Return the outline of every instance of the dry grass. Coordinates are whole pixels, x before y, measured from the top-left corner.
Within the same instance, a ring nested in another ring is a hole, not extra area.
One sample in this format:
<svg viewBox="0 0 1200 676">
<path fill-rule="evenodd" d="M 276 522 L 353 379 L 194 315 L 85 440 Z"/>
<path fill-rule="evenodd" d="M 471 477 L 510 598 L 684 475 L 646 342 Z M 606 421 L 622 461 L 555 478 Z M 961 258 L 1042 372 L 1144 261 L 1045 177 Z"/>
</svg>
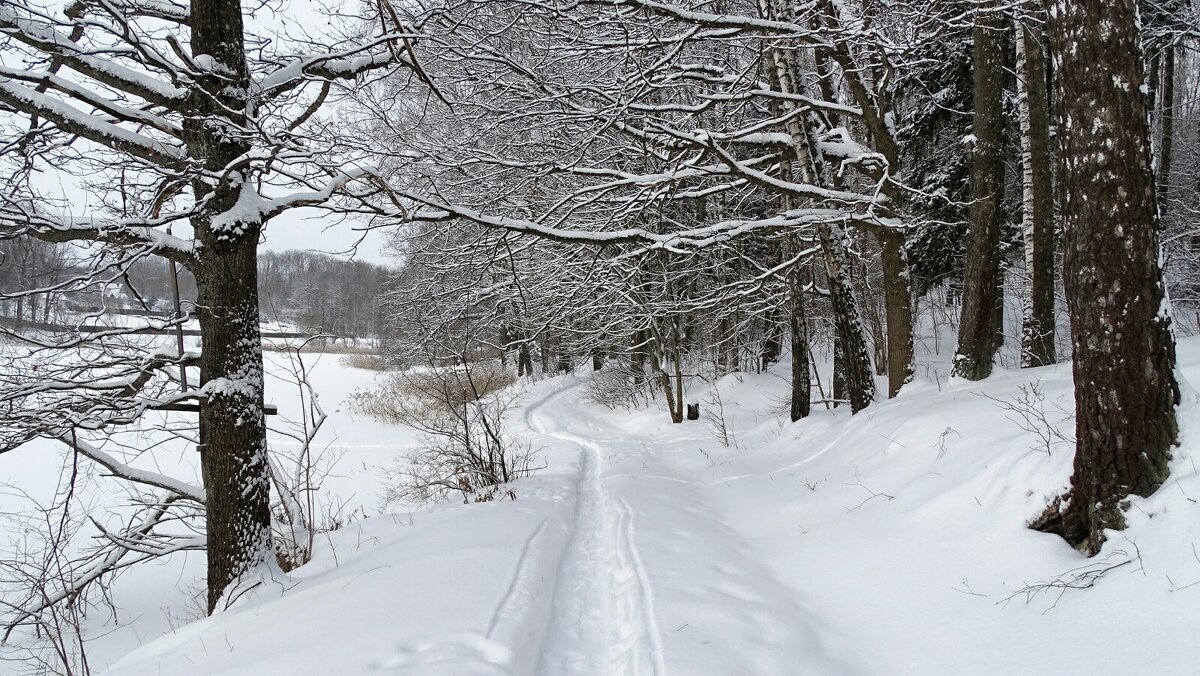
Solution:
<svg viewBox="0 0 1200 676">
<path fill-rule="evenodd" d="M 301 351 L 306 354 L 331 354 L 354 355 L 379 355 L 380 348 L 374 345 L 360 345 L 312 340 L 305 342 L 298 339 L 286 340 L 264 339 L 263 344 L 263 350 L 271 352 L 283 352 L 295 350 L 297 346 L 303 344 Z"/>
<path fill-rule="evenodd" d="M 468 367 L 438 367 L 433 369 L 411 370 L 395 374 L 387 378 L 375 389 L 355 392 L 350 398 L 350 404 L 355 411 L 382 421 L 401 424 L 411 424 L 414 419 L 459 409 L 466 403 L 474 402 L 494 394 L 516 382 L 516 376 L 496 362 L 481 362 Z"/>
<path fill-rule="evenodd" d="M 380 371 L 385 371 L 389 368 L 387 360 L 381 355 L 373 352 L 367 352 L 357 353 L 344 354 L 340 357 L 339 362 L 342 366 L 367 370 Z"/>
</svg>

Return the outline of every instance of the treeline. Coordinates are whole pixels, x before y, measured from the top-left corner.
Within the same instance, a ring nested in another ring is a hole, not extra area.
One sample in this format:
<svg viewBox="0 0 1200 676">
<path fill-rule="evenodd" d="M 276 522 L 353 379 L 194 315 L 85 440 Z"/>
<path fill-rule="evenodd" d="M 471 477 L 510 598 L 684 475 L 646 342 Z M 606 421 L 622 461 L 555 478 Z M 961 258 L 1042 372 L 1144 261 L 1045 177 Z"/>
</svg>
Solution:
<svg viewBox="0 0 1200 676">
<path fill-rule="evenodd" d="M 328 255 L 305 251 L 292 250 L 284 252 L 262 252 L 259 257 L 258 268 L 261 312 L 264 319 L 292 323 L 311 333 L 324 332 L 347 337 L 379 337 L 385 328 L 380 315 L 380 296 L 391 273 L 391 268 L 358 260 L 348 261 Z"/>
<path fill-rule="evenodd" d="M 77 247 L 20 237 L 0 240 L 0 316 L 36 323 L 54 323 L 82 313 L 129 313 L 167 316 L 174 315 L 173 273 L 171 263 L 155 258 L 144 257 L 105 266 L 103 259 Z M 391 271 L 388 267 L 361 261 L 349 261 L 329 255 L 305 251 L 267 252 L 260 254 L 258 266 L 260 309 L 263 320 L 290 323 L 309 333 L 329 333 L 339 337 L 380 337 L 381 331 L 379 299 Z M 182 311 L 189 312 L 197 299 L 196 280 L 188 270 L 179 270 L 177 277 Z M 40 293 L 28 293 L 31 288 L 44 290 Z"/>
</svg>

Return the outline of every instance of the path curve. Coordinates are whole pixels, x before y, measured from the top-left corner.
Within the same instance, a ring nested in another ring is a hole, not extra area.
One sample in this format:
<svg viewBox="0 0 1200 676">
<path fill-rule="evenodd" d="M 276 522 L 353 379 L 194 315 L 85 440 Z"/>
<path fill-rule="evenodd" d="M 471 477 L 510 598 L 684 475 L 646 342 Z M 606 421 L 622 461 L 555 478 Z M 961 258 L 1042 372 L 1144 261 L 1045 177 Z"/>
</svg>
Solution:
<svg viewBox="0 0 1200 676">
<path fill-rule="evenodd" d="M 567 387 L 528 408 L 525 418 L 533 431 L 578 448 L 582 456 L 576 484 L 576 501 L 572 533 L 561 560 L 551 604 L 550 626 L 536 672 L 545 676 L 666 676 L 661 641 L 654 617 L 651 588 L 633 539 L 633 511 L 610 496 L 603 479 L 604 448 L 597 443 L 563 431 L 546 410 L 552 402 L 570 391 Z"/>
</svg>

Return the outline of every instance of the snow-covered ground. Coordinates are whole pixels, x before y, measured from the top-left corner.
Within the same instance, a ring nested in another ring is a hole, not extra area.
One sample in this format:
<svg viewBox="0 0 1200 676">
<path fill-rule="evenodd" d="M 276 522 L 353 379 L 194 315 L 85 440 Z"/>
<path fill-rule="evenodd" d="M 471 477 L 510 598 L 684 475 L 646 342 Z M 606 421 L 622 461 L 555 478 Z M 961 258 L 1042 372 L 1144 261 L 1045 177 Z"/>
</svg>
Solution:
<svg viewBox="0 0 1200 676">
<path fill-rule="evenodd" d="M 923 381 L 857 415 L 818 407 L 806 421 L 786 422 L 786 381 L 775 374 L 727 376 L 718 385 L 734 444 L 721 446 L 705 421 L 671 425 L 662 410 L 609 411 L 583 401 L 589 375 L 545 379 L 532 387 L 510 425 L 541 447 L 546 469 L 515 484 L 517 499 L 378 514 L 383 469 L 415 441 L 407 430 L 354 416 L 340 402 L 375 375 L 340 365 L 334 354 L 318 362 L 313 377 L 330 416 L 328 442 L 345 453 L 326 489 L 343 514 L 368 514 L 321 538 L 315 558 L 279 585 L 213 617 L 181 625 L 186 590 L 201 578 L 199 556 L 127 574 L 114 590 L 123 624 L 117 631 L 95 618 L 92 665 L 111 676 L 274 674 L 576 675 L 1017 674 L 1191 674 L 1200 660 L 1195 634 L 1200 614 L 1200 474 L 1196 468 L 1200 414 L 1190 392 L 1182 409 L 1183 435 L 1169 482 L 1152 498 L 1132 501 L 1129 530 L 1114 534 L 1099 557 L 1086 560 L 1058 538 L 1030 531 L 1023 525 L 1068 484 L 1072 445 L 1022 430 L 1023 418 L 1005 408 L 1035 384 L 1043 399 L 1029 399 L 1070 436 L 1070 365 L 1000 373 L 982 384 Z M 1181 372 L 1200 383 L 1200 340 L 1180 342 Z"/>
</svg>

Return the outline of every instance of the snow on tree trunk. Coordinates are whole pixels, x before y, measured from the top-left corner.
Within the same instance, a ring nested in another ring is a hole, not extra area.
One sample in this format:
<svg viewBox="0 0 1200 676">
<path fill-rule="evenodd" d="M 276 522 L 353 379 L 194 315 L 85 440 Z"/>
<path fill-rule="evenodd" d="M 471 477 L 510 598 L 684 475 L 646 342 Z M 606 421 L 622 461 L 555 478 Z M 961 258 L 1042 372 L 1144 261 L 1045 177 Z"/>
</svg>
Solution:
<svg viewBox="0 0 1200 676">
<path fill-rule="evenodd" d="M 1050 163 L 1049 102 L 1046 86 L 1046 72 L 1040 30 L 1033 24 L 1019 20 L 1015 22 L 1017 65 L 1017 76 L 1022 148 L 1022 226 L 1027 274 L 1029 279 L 1029 297 L 1024 308 L 1022 332 L 1022 367 L 1034 367 L 1056 363 L 1054 336 L 1054 251 L 1052 179 Z"/>
<path fill-rule="evenodd" d="M 846 235 L 840 226 L 824 224 L 817 227 L 828 278 L 835 330 L 839 343 L 835 348 L 835 359 L 841 355 L 847 395 L 854 413 L 866 408 L 875 398 L 875 384 L 868 343 L 859 308 L 854 295 L 846 243 Z M 823 186 L 832 185 L 832 178 L 810 127 L 806 125 L 802 116 L 790 115 L 787 125 L 797 157 L 791 165 L 805 182 Z M 771 49 L 775 83 L 783 93 L 799 94 L 797 65 L 785 50 Z M 766 3 L 760 3 L 760 12 L 765 16 L 774 16 L 773 11 Z M 793 109 L 796 104 L 790 100 L 784 105 Z M 835 392 L 837 379 L 835 374 Z"/>
<path fill-rule="evenodd" d="M 210 242 L 201 234 L 197 240 L 216 255 L 203 262 L 197 275 L 201 332 L 203 347 L 200 359 L 201 386 L 207 397 L 200 411 L 200 444 L 207 501 L 207 533 L 209 610 L 214 612 L 225 593 L 266 566 L 274 565 L 271 544 L 269 502 L 269 473 L 263 412 L 263 367 L 258 305 L 255 291 L 257 228 L 232 242 Z"/>
<path fill-rule="evenodd" d="M 839 343 L 837 350 L 841 356 L 847 397 L 853 413 L 861 411 L 873 402 L 875 394 L 875 382 L 866 335 L 853 293 L 844 232 L 836 226 L 820 225 L 818 231 L 827 271 L 831 306 L 833 310 L 835 329 Z"/>
<path fill-rule="evenodd" d="M 275 564 L 271 548 L 268 465 L 265 430 L 263 364 L 257 290 L 257 248 L 262 226 L 261 199 L 254 189 L 251 176 L 223 170 L 250 150 L 250 144 L 236 130 L 246 124 L 250 81 L 245 53 L 240 0 L 194 0 L 191 5 L 192 52 L 210 66 L 193 98 L 198 115 L 185 120 L 185 136 L 190 156 L 200 159 L 221 181 L 194 180 L 193 190 L 203 205 L 193 224 L 201 255 L 196 271 L 202 350 L 200 361 L 202 391 L 206 394 L 200 410 L 200 445 L 207 501 L 208 604 L 210 613 L 242 583 Z"/>
<path fill-rule="evenodd" d="M 1065 282 L 1072 322 L 1077 444 L 1071 487 L 1063 504 L 1050 509 L 1036 526 L 1059 534 L 1091 555 L 1101 550 L 1105 529 L 1123 529 L 1123 501 L 1130 495 L 1151 495 L 1167 478 L 1170 450 L 1178 433 L 1175 412 L 1181 394 L 1174 374 L 1175 350 L 1159 258 L 1158 219 L 1137 11 L 1134 0 L 1081 0 L 1050 5 L 1050 28 L 1055 86 L 1059 101 L 1059 173 L 1064 196 Z"/>
<path fill-rule="evenodd" d="M 1004 21 L 1000 13 L 982 11 L 976 16 L 974 30 L 974 126 L 975 145 L 972 169 L 972 200 L 970 212 L 970 231 L 967 246 L 963 285 L 963 300 L 958 343 L 953 370 L 955 375 L 971 380 L 980 380 L 990 376 L 997 341 L 996 306 L 999 293 L 999 240 L 1002 211 L 1004 165 L 1003 160 L 1003 88 L 1005 73 L 1001 46 Z"/>
</svg>

